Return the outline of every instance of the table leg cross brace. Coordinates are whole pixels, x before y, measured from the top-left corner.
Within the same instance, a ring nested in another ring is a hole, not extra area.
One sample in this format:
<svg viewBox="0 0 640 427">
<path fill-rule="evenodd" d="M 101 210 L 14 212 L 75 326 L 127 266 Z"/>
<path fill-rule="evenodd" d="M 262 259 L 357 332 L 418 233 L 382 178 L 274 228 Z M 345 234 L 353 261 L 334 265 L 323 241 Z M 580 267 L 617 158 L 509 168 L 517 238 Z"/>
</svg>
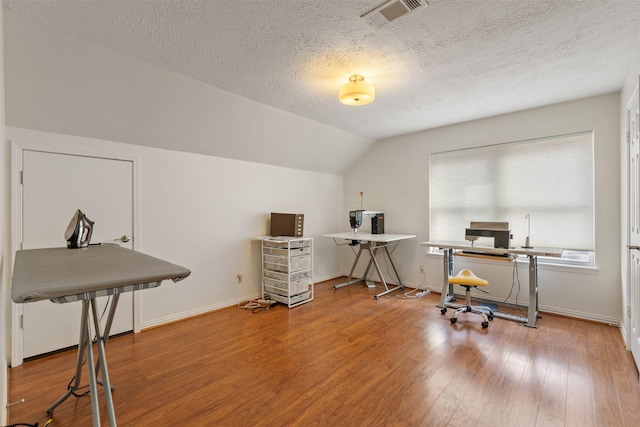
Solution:
<svg viewBox="0 0 640 427">
<path fill-rule="evenodd" d="M 346 282 L 334 286 L 333 288 L 336 289 L 356 283 L 366 282 L 372 263 L 385 289 L 386 290 L 374 296 L 377 299 L 396 290 L 404 289 L 404 285 L 402 283 L 399 275 L 391 257 L 391 255 L 388 249 L 389 244 L 375 245 L 371 242 L 360 242 L 360 246 Z M 380 248 L 387 257 L 392 268 L 399 282 L 398 286 L 393 288 L 389 288 L 376 259 L 376 253 Z M 363 251 L 369 252 L 370 258 L 362 278 L 358 279 L 353 279 L 353 274 Z"/>
</svg>

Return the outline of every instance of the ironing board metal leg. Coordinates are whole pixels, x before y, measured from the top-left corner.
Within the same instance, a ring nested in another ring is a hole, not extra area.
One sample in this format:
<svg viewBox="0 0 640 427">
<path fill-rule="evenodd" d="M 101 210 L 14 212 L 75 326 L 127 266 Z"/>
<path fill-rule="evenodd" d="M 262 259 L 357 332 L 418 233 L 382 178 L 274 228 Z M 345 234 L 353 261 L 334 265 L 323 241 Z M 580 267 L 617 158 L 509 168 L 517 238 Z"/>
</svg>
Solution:
<svg viewBox="0 0 640 427">
<path fill-rule="evenodd" d="M 106 340 L 100 330 L 100 326 L 95 298 L 91 298 L 91 304 L 98 350 L 98 360 L 99 366 L 102 370 L 102 380 L 107 412 L 110 427 L 116 427 L 116 423 L 114 406 L 112 396 L 107 364 L 106 357 L 105 342 Z M 93 370 L 94 380 L 96 380 L 95 374 L 96 376 L 97 369 Z M 98 418 L 99 416 L 99 408 L 98 410 Z"/>
<path fill-rule="evenodd" d="M 112 299 L 111 305 L 105 326 L 102 336 L 104 341 L 105 348 L 108 341 L 116 310 L 119 300 L 120 294 L 115 294 Z M 96 366 L 96 373 L 98 374 L 100 370 L 100 366 L 98 363 Z M 102 380 L 99 377 L 98 382 L 99 384 L 103 384 Z M 114 388 L 112 384 L 111 388 L 112 392 Z"/>
<path fill-rule="evenodd" d="M 109 378 L 106 357 L 106 342 L 112 323 L 118 299 L 116 294 L 111 307 L 104 332 L 100 333 L 100 325 L 98 316 L 96 299 L 82 300 L 82 309 L 79 341 L 75 379 L 73 385 L 69 387 L 66 393 L 62 396 L 47 410 L 47 414 L 52 415 L 54 410 L 80 387 L 84 358 L 86 353 L 89 387 L 89 394 L 92 410 L 92 421 L 94 427 L 100 427 L 100 412 L 98 394 L 98 384 L 102 383 L 104 387 L 105 398 L 109 423 L 110 427 L 116 427 L 115 413 L 111 391 L 112 389 Z M 89 311 L 91 307 L 98 352 L 97 362 L 94 358 L 93 345 L 91 338 L 91 325 L 89 321 Z M 97 377 L 99 370 L 103 371 L 101 381 Z"/>
<path fill-rule="evenodd" d="M 61 396 L 58 400 L 47 409 L 46 413 L 53 416 L 53 411 L 73 393 L 80 387 L 84 356 L 86 349 L 87 342 L 89 341 L 88 327 L 87 322 L 88 317 L 89 301 L 82 301 L 82 309 L 80 331 L 79 336 L 75 379 L 73 385 L 69 387 L 66 393 Z"/>
<path fill-rule="evenodd" d="M 88 377 L 89 383 L 89 394 L 92 410 L 93 427 L 99 427 L 100 423 L 99 402 L 98 398 L 97 387 L 96 373 L 94 366 L 93 343 L 89 338 L 86 343 Z M 90 330 L 89 322 L 86 322 L 88 330 Z M 88 306 L 89 301 L 87 301 Z M 88 318 L 88 311 L 87 316 Z"/>
</svg>

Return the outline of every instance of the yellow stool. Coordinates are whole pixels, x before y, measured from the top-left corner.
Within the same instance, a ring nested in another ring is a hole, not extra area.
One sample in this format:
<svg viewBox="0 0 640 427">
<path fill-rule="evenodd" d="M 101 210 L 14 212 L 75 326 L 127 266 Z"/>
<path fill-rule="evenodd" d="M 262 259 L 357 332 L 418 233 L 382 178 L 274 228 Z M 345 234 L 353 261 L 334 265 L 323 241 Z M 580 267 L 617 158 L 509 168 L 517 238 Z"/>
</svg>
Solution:
<svg viewBox="0 0 640 427">
<path fill-rule="evenodd" d="M 448 278 L 448 284 L 459 285 L 466 288 L 465 295 L 465 301 L 464 305 L 456 310 L 450 320 L 452 324 L 456 323 L 458 315 L 463 312 L 468 312 L 475 313 L 481 316 L 483 320 L 481 326 L 488 329 L 489 321 L 495 317 L 492 311 L 489 307 L 481 306 L 471 306 L 471 287 L 475 288 L 483 292 L 488 293 L 486 290 L 478 288 L 488 286 L 488 281 L 477 277 L 474 273 L 467 269 L 463 269 L 455 276 Z M 447 310 L 446 304 L 441 310 L 441 314 L 445 314 Z"/>
</svg>

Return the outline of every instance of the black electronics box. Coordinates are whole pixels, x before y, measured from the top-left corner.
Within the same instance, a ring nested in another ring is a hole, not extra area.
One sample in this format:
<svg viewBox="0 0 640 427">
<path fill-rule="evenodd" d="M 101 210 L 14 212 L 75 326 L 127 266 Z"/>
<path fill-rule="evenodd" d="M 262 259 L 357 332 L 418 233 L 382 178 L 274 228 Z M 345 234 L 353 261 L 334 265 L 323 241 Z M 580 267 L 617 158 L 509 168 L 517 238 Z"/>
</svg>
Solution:
<svg viewBox="0 0 640 427">
<path fill-rule="evenodd" d="M 270 236 L 282 236 L 301 237 L 303 236 L 304 214 L 275 213 L 271 213 Z"/>
<path fill-rule="evenodd" d="M 384 214 L 380 213 L 379 213 L 371 217 L 371 233 L 374 234 L 383 234 L 385 233 L 384 228 Z"/>
</svg>

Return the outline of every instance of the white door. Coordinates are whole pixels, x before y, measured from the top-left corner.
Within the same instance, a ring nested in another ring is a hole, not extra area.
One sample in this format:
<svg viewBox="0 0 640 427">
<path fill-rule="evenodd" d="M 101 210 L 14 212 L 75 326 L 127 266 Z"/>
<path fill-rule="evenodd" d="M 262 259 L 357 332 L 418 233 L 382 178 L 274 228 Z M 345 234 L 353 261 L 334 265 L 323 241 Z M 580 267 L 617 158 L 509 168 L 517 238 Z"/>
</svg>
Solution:
<svg viewBox="0 0 640 427">
<path fill-rule="evenodd" d="M 629 211 L 628 215 L 629 225 L 628 275 L 627 298 L 626 321 L 629 326 L 628 341 L 637 366 L 640 367 L 640 106 L 637 89 L 628 109 L 628 124 L 629 162 L 628 203 Z"/>
<path fill-rule="evenodd" d="M 132 236 L 133 228 L 133 165 L 131 161 L 126 161 L 28 150 L 24 150 L 22 161 L 23 178 L 22 193 L 22 249 L 50 247 L 66 247 L 64 236 L 67 226 L 76 210 L 80 209 L 94 224 L 91 243 L 119 244 L 131 249 L 132 241 L 125 243 L 119 240 L 123 235 Z M 23 304 L 23 357 L 25 358 L 78 344 L 81 304 L 76 302 L 64 304 L 55 304 L 49 301 Z M 132 293 L 126 293 L 121 296 L 111 331 L 111 335 L 133 330 Z M 104 296 L 100 301 L 100 314 L 109 299 Z"/>
</svg>

